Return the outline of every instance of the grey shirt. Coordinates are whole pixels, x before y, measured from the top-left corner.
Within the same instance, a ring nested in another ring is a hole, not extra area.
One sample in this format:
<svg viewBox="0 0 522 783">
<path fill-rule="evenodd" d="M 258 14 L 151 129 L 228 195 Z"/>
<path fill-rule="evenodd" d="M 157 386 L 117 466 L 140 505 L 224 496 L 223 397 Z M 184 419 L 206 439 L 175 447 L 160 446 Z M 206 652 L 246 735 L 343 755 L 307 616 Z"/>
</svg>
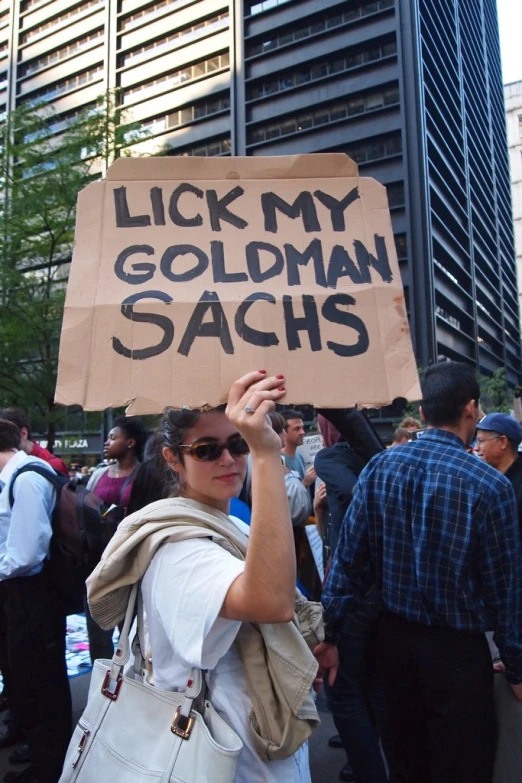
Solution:
<svg viewBox="0 0 522 783">
<path fill-rule="evenodd" d="M 285 461 L 286 466 L 292 471 L 298 474 L 302 481 L 304 477 L 306 472 L 305 462 L 301 454 L 297 453 L 293 457 L 285 454 L 283 451 L 282 455 Z"/>
</svg>

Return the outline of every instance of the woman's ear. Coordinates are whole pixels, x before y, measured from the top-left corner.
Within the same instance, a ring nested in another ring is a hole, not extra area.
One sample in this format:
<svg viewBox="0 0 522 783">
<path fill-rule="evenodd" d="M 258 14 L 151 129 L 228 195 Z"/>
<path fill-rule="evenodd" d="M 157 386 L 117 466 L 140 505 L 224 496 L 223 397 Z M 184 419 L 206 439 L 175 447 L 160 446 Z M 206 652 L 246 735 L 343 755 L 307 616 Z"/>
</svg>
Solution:
<svg viewBox="0 0 522 783">
<path fill-rule="evenodd" d="M 180 464 L 178 457 L 174 453 L 169 447 L 164 447 L 162 450 L 162 454 L 165 460 L 169 466 L 173 471 L 177 473 L 179 472 Z"/>
<path fill-rule="evenodd" d="M 136 445 L 136 440 L 133 438 L 132 438 L 128 440 L 127 447 L 129 449 L 135 449 Z"/>
</svg>

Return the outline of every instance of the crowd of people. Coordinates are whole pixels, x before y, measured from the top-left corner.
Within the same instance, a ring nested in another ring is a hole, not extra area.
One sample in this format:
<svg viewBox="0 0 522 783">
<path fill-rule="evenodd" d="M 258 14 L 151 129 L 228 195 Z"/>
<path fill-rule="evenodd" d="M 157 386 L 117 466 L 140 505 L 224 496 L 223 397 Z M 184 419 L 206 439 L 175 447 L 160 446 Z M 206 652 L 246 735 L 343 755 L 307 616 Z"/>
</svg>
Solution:
<svg viewBox="0 0 522 783">
<path fill-rule="evenodd" d="M 446 361 L 428 368 L 422 379 L 421 421 L 410 417 L 400 422 L 387 449 L 359 410 L 318 411 L 317 422 L 325 446 L 308 468 L 299 450 L 305 435 L 302 413 L 285 405 L 284 377 L 256 371 L 239 378 L 230 389 L 228 404 L 211 410 L 167 409 L 156 431 L 149 435 L 139 417 L 117 418 L 104 446 L 105 465 L 87 476 L 87 489 L 99 497 L 112 514 L 113 535 L 87 582 L 85 604 L 91 659 L 112 659 L 114 629 L 123 619 L 120 590 L 138 582 L 147 621 L 148 664 L 155 689 L 182 691 L 193 668 L 204 671 L 212 705 L 244 743 L 234 779 L 239 783 L 310 783 L 307 741 L 319 721 L 313 691 L 323 687 L 338 734 L 329 741 L 346 752 L 346 762 L 331 778 L 360 783 L 490 783 L 494 780 L 497 737 L 494 676 L 507 679 L 513 700 L 522 701 L 522 486 L 521 425 L 508 414 L 481 412 L 477 379 L 469 366 Z M 0 663 L 4 684 L 1 708 L 10 708 L 0 738 L 0 749 L 12 746 L 11 761 L 28 766 L 6 774 L 6 783 L 58 783 L 71 733 L 71 701 L 65 661 L 65 618 L 47 575 L 56 491 L 40 473 L 19 470 L 32 462 L 52 473 L 70 474 L 64 463 L 34 442 L 26 415 L 8 408 L 0 413 Z M 312 516 L 323 539 L 323 589 L 308 584 L 300 569 L 305 527 Z M 324 630 L 316 600 L 323 602 Z"/>
</svg>

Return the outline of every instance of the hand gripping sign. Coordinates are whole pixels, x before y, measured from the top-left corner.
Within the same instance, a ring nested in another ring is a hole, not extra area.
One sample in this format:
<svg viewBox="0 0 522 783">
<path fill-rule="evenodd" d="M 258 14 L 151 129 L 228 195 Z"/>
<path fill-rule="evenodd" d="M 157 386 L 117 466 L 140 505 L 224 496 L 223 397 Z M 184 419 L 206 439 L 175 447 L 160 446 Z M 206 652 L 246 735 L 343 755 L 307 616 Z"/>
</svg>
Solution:
<svg viewBox="0 0 522 783">
<path fill-rule="evenodd" d="M 288 402 L 322 407 L 381 406 L 398 397 L 417 400 L 420 395 L 385 188 L 373 179 L 359 178 L 356 164 L 344 154 L 321 154 L 290 157 L 118 159 L 109 169 L 106 180 L 91 184 L 79 194 L 75 243 L 61 337 L 56 402 L 81 405 L 88 411 L 126 404 L 131 413 L 159 413 L 166 405 L 198 407 L 223 403 L 232 382 L 243 373 L 262 366 L 269 373 L 284 372 Z"/>
</svg>

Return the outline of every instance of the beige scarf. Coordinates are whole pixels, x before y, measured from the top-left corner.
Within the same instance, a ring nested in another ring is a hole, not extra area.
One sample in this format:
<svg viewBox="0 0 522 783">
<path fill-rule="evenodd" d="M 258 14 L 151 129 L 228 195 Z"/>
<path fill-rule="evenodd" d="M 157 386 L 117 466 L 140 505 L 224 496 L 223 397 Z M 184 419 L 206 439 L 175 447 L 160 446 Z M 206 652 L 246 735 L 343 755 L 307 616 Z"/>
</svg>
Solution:
<svg viewBox="0 0 522 783">
<path fill-rule="evenodd" d="M 248 691 L 253 707 L 250 724 L 258 754 L 266 761 L 288 758 L 305 742 L 320 722 L 311 691 L 318 667 L 310 650 L 323 639 L 322 611 L 319 604 L 309 602 L 296 590 L 296 615 L 291 623 L 259 625 L 243 622 L 236 640 L 246 677 Z M 124 617 L 132 585 L 142 578 L 154 555 L 163 544 L 199 537 L 209 538 L 239 559 L 244 560 L 248 540 L 224 513 L 189 499 L 173 498 L 156 502 L 125 519 L 108 545 L 99 564 L 87 581 L 89 606 L 95 621 L 104 629 L 114 628 Z"/>
</svg>

